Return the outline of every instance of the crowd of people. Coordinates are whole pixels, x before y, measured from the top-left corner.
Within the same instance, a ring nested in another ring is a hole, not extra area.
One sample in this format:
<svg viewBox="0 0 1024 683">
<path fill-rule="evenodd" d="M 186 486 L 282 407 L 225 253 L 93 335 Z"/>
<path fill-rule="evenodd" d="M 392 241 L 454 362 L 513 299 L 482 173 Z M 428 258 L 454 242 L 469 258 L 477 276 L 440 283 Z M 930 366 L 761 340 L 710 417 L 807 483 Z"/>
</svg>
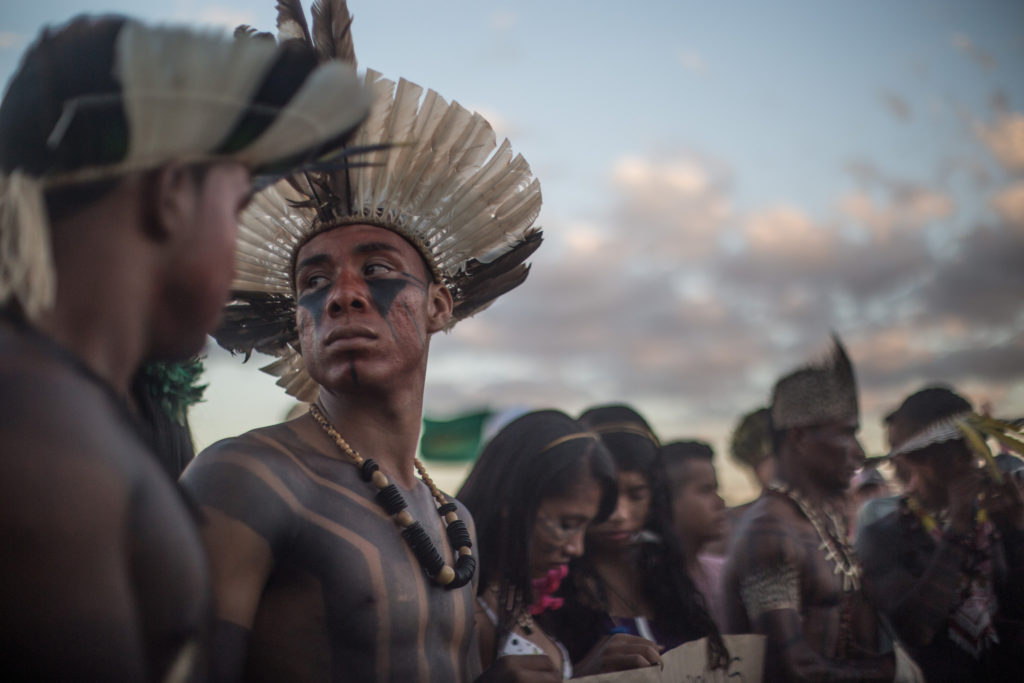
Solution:
<svg viewBox="0 0 1024 683">
<path fill-rule="evenodd" d="M 1015 426 L 993 419 L 947 386 L 930 386 L 906 398 L 885 420 L 892 452 L 869 463 L 857 438 L 861 417 L 854 366 L 838 337 L 827 356 L 778 377 L 766 405 L 740 419 L 729 450 L 754 472 L 762 488 L 755 501 L 728 510 L 719 494 L 712 447 L 698 439 L 663 443 L 637 409 L 613 400 L 573 416 L 555 409 L 530 412 L 507 424 L 488 442 L 456 495 L 440 491 L 416 456 L 430 339 L 523 283 L 539 244 L 540 185 L 528 166 L 480 115 L 408 81 L 356 75 L 350 16 L 344 2 L 319 2 L 311 25 L 297 0 L 278 2 L 280 40 L 245 28 L 229 38 L 178 28 L 149 27 L 121 16 L 81 17 L 44 34 L 29 48 L 0 105 L 0 446 L 0 629 L 5 645 L 0 674 L 5 680 L 198 681 L 546 681 L 659 666 L 666 651 L 703 640 L 705 670 L 729 675 L 729 633 L 762 635 L 765 681 L 1017 681 L 1024 670 L 1024 506 L 1019 475 L 1024 444 Z M 232 351 L 275 355 L 267 371 L 309 408 L 293 419 L 218 442 L 193 458 L 183 410 L 198 397 L 196 357 L 208 333 Z"/>
</svg>

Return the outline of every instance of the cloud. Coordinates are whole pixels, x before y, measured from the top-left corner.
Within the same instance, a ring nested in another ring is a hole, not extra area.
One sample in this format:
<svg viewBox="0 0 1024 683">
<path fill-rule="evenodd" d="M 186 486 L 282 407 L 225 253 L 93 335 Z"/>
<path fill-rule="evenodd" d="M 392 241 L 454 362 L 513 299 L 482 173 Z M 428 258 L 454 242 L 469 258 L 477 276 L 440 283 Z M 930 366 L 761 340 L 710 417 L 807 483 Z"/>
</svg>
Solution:
<svg viewBox="0 0 1024 683">
<path fill-rule="evenodd" d="M 611 210 L 611 219 L 630 252 L 642 253 L 660 261 L 670 260 L 675 263 L 697 263 L 718 248 L 723 229 L 733 218 L 729 174 L 720 164 L 688 152 L 682 152 L 672 155 L 664 154 L 655 158 L 625 157 L 614 164 L 611 174 L 612 189 L 619 195 Z"/>
<path fill-rule="evenodd" d="M 676 53 L 676 58 L 679 64 L 687 71 L 691 73 L 698 74 L 702 73 L 706 71 L 706 64 L 702 56 L 694 52 L 679 50 Z"/>
<path fill-rule="evenodd" d="M 896 177 L 869 163 L 851 164 L 852 186 L 839 193 L 832 211 L 816 216 L 795 201 L 782 200 L 741 212 L 735 208 L 733 170 L 716 160 L 683 149 L 620 158 L 608 171 L 607 203 L 588 221 L 547 220 L 549 239 L 536 256 L 529 280 L 479 317 L 464 323 L 433 346 L 428 404 L 439 411 L 479 403 L 560 408 L 572 412 L 599 401 L 633 402 L 665 435 L 725 434 L 741 413 L 767 400 L 774 379 L 820 352 L 833 328 L 846 339 L 857 368 L 868 423 L 924 382 L 948 381 L 995 400 L 1011 395 L 1010 387 L 1024 380 L 1024 300 L 1024 270 L 1017 261 L 1024 252 L 1024 231 L 1009 217 L 1020 217 L 1021 188 L 1009 184 L 994 193 L 991 213 L 973 227 L 953 224 L 958 204 L 949 192 Z"/>
<path fill-rule="evenodd" d="M 929 223 L 952 215 L 955 208 L 953 200 L 949 195 L 923 187 L 907 184 L 902 184 L 888 188 L 889 199 L 887 204 L 881 204 L 871 194 L 861 191 L 852 192 L 839 200 L 838 207 L 843 214 L 853 219 L 868 229 L 874 238 L 884 242 L 896 231 L 917 229 Z"/>
<path fill-rule="evenodd" d="M 490 20 L 490 24 L 492 28 L 500 32 L 508 31 L 514 28 L 518 25 L 518 16 L 513 12 L 506 10 L 495 10 L 491 15 Z"/>
<path fill-rule="evenodd" d="M 993 124 L 977 124 L 976 129 L 978 135 L 993 155 L 1006 170 L 1017 173 L 1024 172 L 1024 114 L 1017 112 L 1008 112 L 999 116 Z"/>
<path fill-rule="evenodd" d="M 969 37 L 963 34 L 958 33 L 953 35 L 952 42 L 953 47 L 962 52 L 978 65 L 986 70 L 992 70 L 995 65 L 995 61 L 991 54 L 977 47 Z"/>
<path fill-rule="evenodd" d="M 17 33 L 5 31 L 0 31 L 0 50 L 20 48 L 26 41 L 25 37 Z"/>
<path fill-rule="evenodd" d="M 882 91 L 881 98 L 885 109 L 897 119 L 905 122 L 911 120 L 912 116 L 912 112 L 910 107 L 906 100 L 901 96 L 890 91 Z"/>
<path fill-rule="evenodd" d="M 1008 186 L 993 195 L 990 201 L 991 206 L 1006 223 L 1018 231 L 1024 232 L 1024 179 Z"/>
</svg>

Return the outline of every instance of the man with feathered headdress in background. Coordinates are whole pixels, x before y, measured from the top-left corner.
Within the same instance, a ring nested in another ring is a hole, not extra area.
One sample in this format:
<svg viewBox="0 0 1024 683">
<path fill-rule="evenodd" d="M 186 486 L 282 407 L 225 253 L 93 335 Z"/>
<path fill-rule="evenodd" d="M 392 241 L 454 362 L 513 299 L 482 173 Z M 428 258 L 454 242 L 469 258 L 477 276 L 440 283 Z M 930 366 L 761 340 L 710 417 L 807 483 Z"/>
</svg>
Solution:
<svg viewBox="0 0 1024 683">
<path fill-rule="evenodd" d="M 124 17 L 81 17 L 43 34 L 27 51 L 0 104 L 0 472 L 0 539 L 0 636 L 5 644 L 0 675 L 4 680 L 179 680 L 202 678 L 210 605 L 209 576 L 192 515 L 147 445 L 129 400 L 131 379 L 144 360 L 185 358 L 201 349 L 227 298 L 238 213 L 253 194 L 253 176 L 290 170 L 334 153 L 366 112 L 369 101 L 351 70 L 342 64 L 320 65 L 311 50 L 167 27 L 148 27 Z"/>
<path fill-rule="evenodd" d="M 839 339 L 834 337 L 832 352 L 823 362 L 806 366 L 779 379 L 774 388 L 770 412 L 774 456 L 776 460 L 775 479 L 745 514 L 734 537 L 726 569 L 725 594 L 729 630 L 734 633 L 758 632 L 766 636 L 765 681 L 840 680 L 883 681 L 912 679 L 912 663 L 900 650 L 899 655 L 878 653 L 879 625 L 876 611 L 867 604 L 861 589 L 861 569 L 847 540 L 845 493 L 853 474 L 864 462 L 864 453 L 856 437 L 859 426 L 859 409 L 853 368 Z"/>
<path fill-rule="evenodd" d="M 532 227 L 540 208 L 540 188 L 525 161 L 500 144 L 485 119 L 405 80 L 394 83 L 369 70 L 365 79 L 375 96 L 370 115 L 353 139 L 355 145 L 381 148 L 359 168 L 295 176 L 257 199 L 243 215 L 234 297 L 216 337 L 224 347 L 247 354 L 255 349 L 278 357 L 267 369 L 292 396 L 310 403 L 308 415 L 219 442 L 198 455 L 183 475 L 182 482 L 203 507 L 205 543 L 212 557 L 218 625 L 217 663 L 221 680 L 319 680 L 471 681 L 479 672 L 474 626 L 476 577 L 471 521 L 465 510 L 435 487 L 416 458 L 430 337 L 479 310 L 526 279 L 525 260 L 540 243 L 540 232 Z M 317 2 L 311 31 L 299 2 L 278 3 L 279 39 L 314 44 L 321 54 L 354 58 L 345 2 Z M 500 659 L 499 666 L 538 666 L 551 673 L 551 659 L 537 655 Z"/>
<path fill-rule="evenodd" d="M 973 412 L 970 402 L 946 387 L 928 387 L 909 396 L 889 418 L 893 449 L 888 457 L 898 459 L 907 472 L 907 485 L 895 511 L 864 527 L 856 544 L 863 562 L 867 595 L 887 617 L 930 681 L 1019 681 L 1024 667 L 1024 503 L 1014 481 L 1000 472 L 985 443 L 990 436 L 1016 451 L 1024 451 L 1024 442 L 1014 427 Z"/>
<path fill-rule="evenodd" d="M 727 553 L 735 530 L 740 520 L 761 494 L 774 477 L 775 460 L 772 456 L 770 409 L 762 407 L 743 415 L 731 435 L 729 447 L 729 452 L 734 462 L 748 469 L 757 486 L 757 497 L 745 503 L 726 509 L 724 529 L 721 538 L 706 547 L 705 554 L 724 557 Z"/>
</svg>

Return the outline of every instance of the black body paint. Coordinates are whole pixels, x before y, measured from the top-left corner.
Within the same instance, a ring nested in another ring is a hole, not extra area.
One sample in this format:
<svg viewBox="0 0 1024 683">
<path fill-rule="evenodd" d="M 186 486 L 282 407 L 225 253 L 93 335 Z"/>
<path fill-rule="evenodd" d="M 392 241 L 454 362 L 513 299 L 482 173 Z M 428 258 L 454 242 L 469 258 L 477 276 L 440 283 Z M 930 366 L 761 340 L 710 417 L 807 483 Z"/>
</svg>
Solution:
<svg viewBox="0 0 1024 683">
<path fill-rule="evenodd" d="M 395 278 L 368 279 L 367 283 L 373 303 L 382 317 L 386 319 L 388 316 L 392 305 L 395 299 L 408 283 L 406 280 Z"/>
<path fill-rule="evenodd" d="M 427 283 L 422 280 L 414 275 L 410 273 L 402 271 L 400 274 L 408 279 L 413 284 L 423 291 L 427 291 Z"/>
<path fill-rule="evenodd" d="M 350 352 L 349 359 L 350 371 L 353 385 L 357 390 L 359 387 L 359 380 L 355 362 L 355 354 Z"/>
<path fill-rule="evenodd" d="M 319 328 L 325 307 L 325 304 L 330 288 L 329 286 L 325 286 L 313 291 L 305 294 L 298 299 L 298 303 L 312 315 L 315 326 Z"/>
</svg>

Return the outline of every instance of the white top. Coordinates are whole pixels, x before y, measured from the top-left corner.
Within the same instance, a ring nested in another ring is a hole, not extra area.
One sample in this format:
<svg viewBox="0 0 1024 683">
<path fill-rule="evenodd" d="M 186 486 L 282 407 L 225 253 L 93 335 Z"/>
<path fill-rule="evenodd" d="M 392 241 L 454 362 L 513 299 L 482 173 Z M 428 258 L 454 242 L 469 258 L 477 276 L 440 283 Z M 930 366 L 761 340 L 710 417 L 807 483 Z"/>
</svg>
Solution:
<svg viewBox="0 0 1024 683">
<path fill-rule="evenodd" d="M 523 635 L 513 632 L 505 635 L 497 650 L 497 656 L 534 655 L 545 655 L 549 654 Z M 562 656 L 562 673 L 563 679 L 571 679 L 573 674 L 572 662 L 566 648 L 556 639 L 550 636 L 549 637 L 558 648 Z M 477 601 L 483 609 L 493 625 L 497 626 L 497 617 L 491 609 L 482 598 L 478 597 Z"/>
</svg>

